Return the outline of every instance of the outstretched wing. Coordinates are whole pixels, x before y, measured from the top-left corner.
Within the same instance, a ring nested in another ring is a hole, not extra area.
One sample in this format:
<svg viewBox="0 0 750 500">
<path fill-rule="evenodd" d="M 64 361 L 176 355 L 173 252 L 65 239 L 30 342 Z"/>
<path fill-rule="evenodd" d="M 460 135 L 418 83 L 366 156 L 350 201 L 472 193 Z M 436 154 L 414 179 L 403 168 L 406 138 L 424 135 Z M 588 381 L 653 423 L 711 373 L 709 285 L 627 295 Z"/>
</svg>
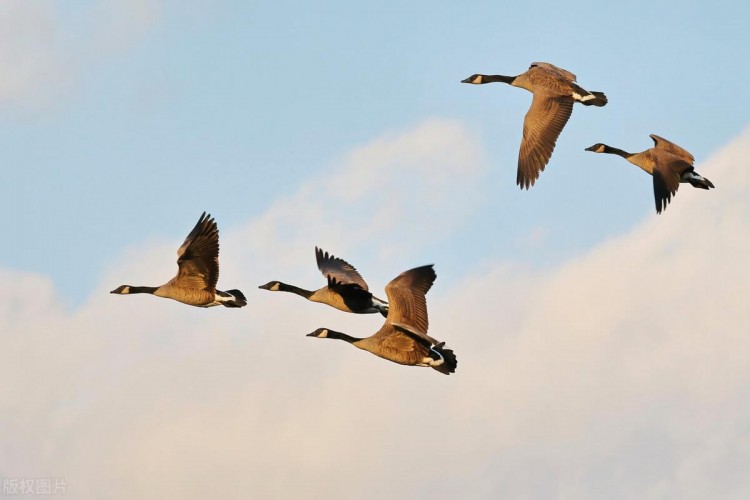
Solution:
<svg viewBox="0 0 750 500">
<path fill-rule="evenodd" d="M 328 280 L 330 284 L 356 285 L 365 290 L 368 290 L 368 286 L 356 269 L 351 265 L 342 259 L 337 258 L 317 247 L 315 248 L 317 265 L 319 269 Z"/>
<path fill-rule="evenodd" d="M 218 256 L 219 252 L 219 243 L 218 228 L 213 218 L 204 212 L 195 226 L 177 252 L 178 258 L 177 263 L 179 267 L 178 273 L 174 280 L 176 286 L 188 288 L 195 288 L 209 290 L 215 290 L 219 274 Z"/>
<path fill-rule="evenodd" d="M 681 158 L 685 161 L 692 165 L 693 165 L 695 160 L 692 154 L 686 150 L 670 141 L 663 138 L 654 134 L 650 134 L 650 136 L 654 142 L 656 148 L 660 149 L 665 150 Z"/>
<path fill-rule="evenodd" d="M 663 155 L 657 155 L 653 172 L 653 184 L 656 209 L 657 213 L 661 213 L 665 209 L 679 188 L 681 176 L 684 172 L 693 170 L 692 165 L 683 159 L 672 154 Z"/>
<path fill-rule="evenodd" d="M 389 309 L 386 323 L 406 331 L 433 344 L 435 340 L 427 335 L 428 327 L 428 319 L 425 295 L 437 277 L 432 265 L 427 265 L 409 270 L 401 274 L 388 283 L 385 289 L 389 302 Z"/>
<path fill-rule="evenodd" d="M 570 117 L 572 113 L 574 101 L 568 97 L 552 97 L 535 94 L 533 98 L 531 106 L 524 119 L 523 136 L 518 159 L 517 184 L 522 188 L 528 189 L 533 186 L 541 171 L 543 171 L 551 156 L 559 136 Z"/>
</svg>

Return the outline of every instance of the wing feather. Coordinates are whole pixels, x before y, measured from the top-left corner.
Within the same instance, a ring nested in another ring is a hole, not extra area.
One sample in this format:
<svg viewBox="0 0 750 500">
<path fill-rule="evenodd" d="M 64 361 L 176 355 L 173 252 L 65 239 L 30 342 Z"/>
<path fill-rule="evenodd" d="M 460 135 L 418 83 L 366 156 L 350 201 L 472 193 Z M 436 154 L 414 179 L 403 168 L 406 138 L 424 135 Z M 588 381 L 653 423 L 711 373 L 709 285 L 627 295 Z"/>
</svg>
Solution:
<svg viewBox="0 0 750 500">
<path fill-rule="evenodd" d="M 218 226 L 212 217 L 204 212 L 177 252 L 178 256 L 177 264 L 179 268 L 177 276 L 172 281 L 174 285 L 186 288 L 196 288 L 215 291 L 219 273 L 218 255 L 219 249 Z"/>
<path fill-rule="evenodd" d="M 654 142 L 656 148 L 668 151 L 673 154 L 678 156 L 691 165 L 693 165 L 695 160 L 692 154 L 686 150 L 670 141 L 654 134 L 650 134 L 650 136 Z"/>
<path fill-rule="evenodd" d="M 535 182 L 548 163 L 560 134 L 572 114 L 574 101 L 568 97 L 552 97 L 534 94 L 531 106 L 524 119 L 523 137 L 519 153 L 517 177 L 517 183 L 521 188 L 529 189 Z"/>
<path fill-rule="evenodd" d="M 665 209 L 679 188 L 681 176 L 684 172 L 693 170 L 692 165 L 683 159 L 671 154 L 665 155 L 661 154 L 656 157 L 655 165 L 653 171 L 653 185 L 656 209 L 657 213 L 661 213 Z"/>
<path fill-rule="evenodd" d="M 428 316 L 425 296 L 436 279 L 436 275 L 432 264 L 408 270 L 389 282 L 385 289 L 389 303 L 389 309 L 386 324 L 417 336 L 432 344 L 435 340 L 427 335 L 428 327 Z M 386 330 L 385 326 L 381 331 Z"/>
<path fill-rule="evenodd" d="M 347 262 L 328 253 L 317 247 L 315 248 L 317 265 L 322 274 L 329 280 L 329 284 L 345 284 L 356 285 L 365 290 L 368 290 L 368 285 L 354 267 Z"/>
<path fill-rule="evenodd" d="M 542 62 L 535 62 L 530 65 L 530 68 L 535 67 L 539 67 L 551 72 L 555 73 L 564 79 L 571 81 L 576 81 L 576 75 L 569 71 L 562 68 L 556 66 L 550 63 Z"/>
<path fill-rule="evenodd" d="M 382 346 L 388 349 L 392 349 L 401 352 L 413 352 L 416 348 L 416 340 L 404 333 L 393 330 L 386 336 L 385 336 L 381 342 Z"/>
</svg>

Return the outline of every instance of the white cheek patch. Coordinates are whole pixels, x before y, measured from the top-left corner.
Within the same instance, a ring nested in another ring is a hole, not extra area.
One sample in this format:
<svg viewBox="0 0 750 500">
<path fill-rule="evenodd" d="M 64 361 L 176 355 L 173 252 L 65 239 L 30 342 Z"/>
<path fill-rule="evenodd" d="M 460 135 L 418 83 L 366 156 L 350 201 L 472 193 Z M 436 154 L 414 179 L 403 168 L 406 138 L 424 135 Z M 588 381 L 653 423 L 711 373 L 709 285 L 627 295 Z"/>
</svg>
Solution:
<svg viewBox="0 0 750 500">
<path fill-rule="evenodd" d="M 275 283 L 270 289 L 270 291 L 279 291 L 280 289 L 280 285 L 279 283 Z"/>
<path fill-rule="evenodd" d="M 318 338 L 326 338 L 328 335 L 328 331 L 329 330 L 325 329 L 318 334 Z"/>
<path fill-rule="evenodd" d="M 480 74 L 473 79 L 471 83 L 476 84 L 481 84 L 482 82 L 482 77 Z"/>
</svg>

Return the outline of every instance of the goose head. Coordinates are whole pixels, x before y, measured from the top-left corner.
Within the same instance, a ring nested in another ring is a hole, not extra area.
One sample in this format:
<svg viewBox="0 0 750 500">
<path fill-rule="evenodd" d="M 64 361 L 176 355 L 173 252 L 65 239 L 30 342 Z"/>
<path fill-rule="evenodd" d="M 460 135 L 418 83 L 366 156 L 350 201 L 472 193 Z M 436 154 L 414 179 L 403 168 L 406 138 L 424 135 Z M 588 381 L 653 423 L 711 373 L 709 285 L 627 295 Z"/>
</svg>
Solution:
<svg viewBox="0 0 750 500">
<path fill-rule="evenodd" d="M 608 146 L 602 143 L 597 143 L 585 149 L 585 150 L 597 153 L 603 153 L 607 151 Z"/>
<path fill-rule="evenodd" d="M 271 281 L 267 283 L 258 287 L 258 288 L 267 290 L 272 291 L 279 291 L 281 288 L 281 282 L 277 281 Z"/>
<path fill-rule="evenodd" d="M 469 77 L 461 81 L 461 83 L 477 84 L 481 84 L 486 83 L 482 80 L 484 75 L 478 74 L 474 74 Z"/>
<path fill-rule="evenodd" d="M 314 331 L 306 335 L 306 336 L 310 337 L 321 338 L 328 338 L 330 333 L 330 330 L 326 328 L 319 328 Z"/>
<path fill-rule="evenodd" d="M 111 291 L 109 292 L 112 294 L 129 294 L 130 292 L 130 285 L 122 285 Z"/>
</svg>

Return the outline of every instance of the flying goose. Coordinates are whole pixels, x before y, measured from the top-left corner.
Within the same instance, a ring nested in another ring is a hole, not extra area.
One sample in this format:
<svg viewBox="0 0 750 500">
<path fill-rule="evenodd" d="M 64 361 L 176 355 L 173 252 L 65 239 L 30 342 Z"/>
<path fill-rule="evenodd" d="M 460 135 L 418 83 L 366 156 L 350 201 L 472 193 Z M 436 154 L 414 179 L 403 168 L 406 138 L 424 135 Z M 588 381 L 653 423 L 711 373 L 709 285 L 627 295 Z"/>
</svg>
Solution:
<svg viewBox="0 0 750 500">
<path fill-rule="evenodd" d="M 374 296 L 369 292 L 367 284 L 355 268 L 344 260 L 333 256 L 315 246 L 317 266 L 327 280 L 327 285 L 315 291 L 310 291 L 278 281 L 272 281 L 258 287 L 265 290 L 290 292 L 301 296 L 311 301 L 326 304 L 340 310 L 347 312 L 362 314 L 379 312 L 385 317 L 388 312 L 388 303 Z"/>
<path fill-rule="evenodd" d="M 605 153 L 618 155 L 652 175 L 656 212 L 660 213 L 665 210 L 672 197 L 676 195 L 680 183 L 690 183 L 693 187 L 707 190 L 714 187 L 713 183 L 695 172 L 693 167 L 694 159 L 693 155 L 681 147 L 665 139 L 654 134 L 650 134 L 655 146 L 640 153 L 631 153 L 600 143 L 595 144 L 585 150 L 597 153 Z"/>
<path fill-rule="evenodd" d="M 380 330 L 370 337 L 356 338 L 343 333 L 326 328 L 319 328 L 306 336 L 321 338 L 340 339 L 380 357 L 399 364 L 424 367 L 428 366 L 446 375 L 454 372 L 457 366 L 457 360 L 452 350 L 445 348 L 444 344 L 427 335 L 428 319 L 425 295 L 437 277 L 432 265 L 427 265 L 404 272 L 390 282 L 385 289 L 390 305 L 386 320 Z"/>
<path fill-rule="evenodd" d="M 475 74 L 463 80 L 462 83 L 481 84 L 501 82 L 530 91 L 533 95 L 532 104 L 524 119 L 523 135 L 518 159 L 517 182 L 521 189 L 528 189 L 533 186 L 550 159 L 558 137 L 571 115 L 574 102 L 579 102 L 587 106 L 594 105 L 600 107 L 607 104 L 607 98 L 602 92 L 588 91 L 577 85 L 575 75 L 551 64 L 542 62 L 534 62 L 527 71 L 517 76 L 489 75 Z"/>
<path fill-rule="evenodd" d="M 220 305 L 233 308 L 243 307 L 247 304 L 245 296 L 238 290 L 218 291 L 216 287 L 219 275 L 218 255 L 219 251 L 219 238 L 217 225 L 212 217 L 204 212 L 177 252 L 178 274 L 167 283 L 158 287 L 123 285 L 109 292 L 113 294 L 128 294 L 147 293 L 199 307 L 210 307 Z"/>
</svg>

